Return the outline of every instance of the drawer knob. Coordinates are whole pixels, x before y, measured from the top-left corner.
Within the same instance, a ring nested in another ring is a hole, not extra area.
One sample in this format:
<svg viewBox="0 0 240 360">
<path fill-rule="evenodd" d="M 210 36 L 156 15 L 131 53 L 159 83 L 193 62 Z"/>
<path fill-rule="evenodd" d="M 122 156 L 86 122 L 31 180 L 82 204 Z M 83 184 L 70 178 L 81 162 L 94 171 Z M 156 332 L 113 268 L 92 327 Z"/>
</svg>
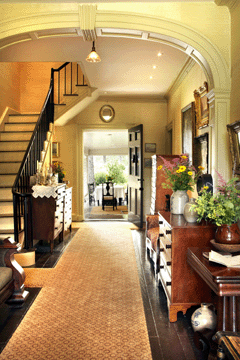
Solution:
<svg viewBox="0 0 240 360">
<path fill-rule="evenodd" d="M 160 265 L 159 268 L 160 269 L 164 269 L 164 265 Z"/>
<path fill-rule="evenodd" d="M 163 221 L 159 221 L 159 224 L 163 224 Z"/>
<path fill-rule="evenodd" d="M 168 244 L 166 246 L 167 249 L 171 249 L 172 246 Z"/>
<path fill-rule="evenodd" d="M 162 252 L 164 251 L 164 248 L 160 248 L 159 251 Z"/>
<path fill-rule="evenodd" d="M 167 266 L 171 266 L 171 261 L 168 261 L 167 264 Z"/>
<path fill-rule="evenodd" d="M 172 232 L 172 230 L 166 230 L 166 234 L 171 234 Z"/>
<path fill-rule="evenodd" d="M 171 282 L 166 282 L 166 286 L 171 286 Z"/>
<path fill-rule="evenodd" d="M 163 233 L 159 233 L 159 237 L 164 237 L 164 234 Z"/>
</svg>

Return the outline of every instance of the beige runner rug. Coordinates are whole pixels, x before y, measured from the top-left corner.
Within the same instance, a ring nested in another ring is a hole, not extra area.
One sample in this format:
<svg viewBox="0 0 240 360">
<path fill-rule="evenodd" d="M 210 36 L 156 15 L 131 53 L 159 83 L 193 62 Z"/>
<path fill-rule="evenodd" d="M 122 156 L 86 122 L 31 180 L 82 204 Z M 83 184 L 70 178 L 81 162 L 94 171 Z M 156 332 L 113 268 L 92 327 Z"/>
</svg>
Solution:
<svg viewBox="0 0 240 360">
<path fill-rule="evenodd" d="M 125 223 L 100 222 L 90 223 L 81 223 L 80 228 L 60 259 L 55 269 L 40 269 L 36 269 L 36 278 L 34 279 L 34 268 L 27 272 L 27 282 L 33 286 L 41 283 L 39 277 L 43 276 L 42 289 L 0 356 L 0 359 L 37 360 L 58 359 L 81 360 L 96 360 L 103 359 L 148 360 L 152 359 L 145 318 L 134 250 L 130 229 L 132 225 Z"/>
</svg>

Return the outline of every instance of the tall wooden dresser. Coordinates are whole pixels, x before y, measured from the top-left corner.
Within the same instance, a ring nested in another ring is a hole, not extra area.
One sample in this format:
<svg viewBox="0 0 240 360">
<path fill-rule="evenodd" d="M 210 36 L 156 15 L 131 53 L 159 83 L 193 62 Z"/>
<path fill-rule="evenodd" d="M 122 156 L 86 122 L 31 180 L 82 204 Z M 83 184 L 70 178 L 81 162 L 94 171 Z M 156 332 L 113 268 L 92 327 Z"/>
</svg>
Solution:
<svg viewBox="0 0 240 360">
<path fill-rule="evenodd" d="M 158 167 L 163 164 L 163 160 L 159 157 L 161 156 L 167 160 L 170 161 L 175 158 L 180 156 L 178 155 L 153 155 L 152 158 L 152 176 L 151 193 L 151 197 L 150 214 L 156 214 L 161 210 L 165 210 L 166 206 L 166 196 L 164 195 L 171 195 L 173 190 L 169 189 L 165 189 L 162 187 L 162 183 L 166 182 L 166 178 L 163 170 L 157 170 Z"/>
<path fill-rule="evenodd" d="M 59 240 L 63 241 L 64 230 L 71 229 L 72 213 L 72 188 L 66 188 L 66 184 L 60 184 L 57 186 L 39 186 L 37 185 L 33 186 L 32 203 L 33 235 L 33 239 L 47 241 L 50 243 L 51 254 L 53 251 L 54 245 L 54 241 L 59 235 Z"/>
<path fill-rule="evenodd" d="M 209 289 L 205 282 L 201 279 L 187 263 L 187 249 L 190 247 L 204 247 L 209 246 L 210 240 L 214 238 L 215 232 L 215 228 L 213 224 L 197 223 L 189 223 L 184 219 L 183 215 L 174 215 L 169 212 L 159 211 L 159 228 L 160 250 L 160 270 L 158 275 L 166 295 L 168 304 L 170 322 L 175 322 L 177 319 L 177 312 L 182 311 L 184 315 L 189 307 L 197 305 L 203 302 L 211 302 Z"/>
</svg>

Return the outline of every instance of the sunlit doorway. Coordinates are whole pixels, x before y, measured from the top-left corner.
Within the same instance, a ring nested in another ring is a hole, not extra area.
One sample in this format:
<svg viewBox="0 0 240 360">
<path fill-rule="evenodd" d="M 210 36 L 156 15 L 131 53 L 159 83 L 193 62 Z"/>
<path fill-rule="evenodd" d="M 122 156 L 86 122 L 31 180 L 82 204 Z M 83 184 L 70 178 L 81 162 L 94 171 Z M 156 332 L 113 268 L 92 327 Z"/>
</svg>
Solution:
<svg viewBox="0 0 240 360">
<path fill-rule="evenodd" d="M 128 134 L 127 130 L 90 130 L 83 133 L 84 152 L 84 221 L 97 220 L 113 220 L 128 221 Z M 114 191 L 114 208 L 111 203 L 106 205 L 103 210 L 102 197 L 103 190 L 105 193 L 108 180 L 113 183 Z"/>
</svg>

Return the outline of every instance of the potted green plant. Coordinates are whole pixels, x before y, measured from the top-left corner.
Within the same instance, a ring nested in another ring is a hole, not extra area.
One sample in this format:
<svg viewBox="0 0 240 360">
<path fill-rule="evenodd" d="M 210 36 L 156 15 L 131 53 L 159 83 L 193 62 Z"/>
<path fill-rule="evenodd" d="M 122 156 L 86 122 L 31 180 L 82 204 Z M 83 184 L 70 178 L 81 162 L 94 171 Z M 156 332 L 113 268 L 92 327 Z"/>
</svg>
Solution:
<svg viewBox="0 0 240 360">
<path fill-rule="evenodd" d="M 166 183 L 161 184 L 165 188 L 170 188 L 174 191 L 170 199 L 170 206 L 172 214 L 183 214 L 185 205 L 189 200 L 187 193 L 188 190 L 193 191 L 193 188 L 197 181 L 198 176 L 202 173 L 203 167 L 199 166 L 198 172 L 195 167 L 190 164 L 188 156 L 186 154 L 182 154 L 171 161 L 169 161 L 164 158 L 160 156 L 163 162 L 163 165 L 158 166 L 158 171 L 164 171 L 166 179 Z"/>
<path fill-rule="evenodd" d="M 223 178 L 218 172 L 219 184 L 217 188 L 217 192 L 214 194 L 208 191 L 208 187 L 206 186 L 202 189 L 199 196 L 196 200 L 196 203 L 191 207 L 198 213 L 197 222 L 204 220 L 211 222 L 217 226 L 215 241 L 224 244 L 235 244 L 240 243 L 240 231 L 237 223 L 240 219 L 240 190 L 236 187 L 236 182 L 240 180 L 237 178 L 233 178 L 227 182 Z"/>
</svg>

